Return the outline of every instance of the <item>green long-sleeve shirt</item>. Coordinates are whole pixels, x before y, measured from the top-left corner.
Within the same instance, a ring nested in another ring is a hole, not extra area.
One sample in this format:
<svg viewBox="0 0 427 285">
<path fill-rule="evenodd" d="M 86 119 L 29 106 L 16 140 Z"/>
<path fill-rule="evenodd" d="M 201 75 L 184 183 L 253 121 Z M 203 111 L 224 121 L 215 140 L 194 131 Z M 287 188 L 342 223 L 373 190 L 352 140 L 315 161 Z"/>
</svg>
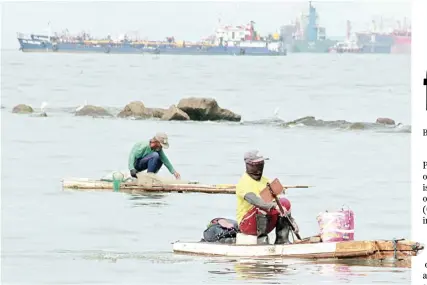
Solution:
<svg viewBox="0 0 427 285">
<path fill-rule="evenodd" d="M 128 163 L 129 170 L 133 169 L 135 168 L 134 164 L 136 160 L 137 159 L 145 156 L 154 152 L 150 147 L 149 142 L 139 142 L 134 145 L 129 156 Z M 158 151 L 161 160 L 167 168 L 172 175 L 175 171 L 171 163 L 165 154 L 162 148 L 159 152 Z"/>
</svg>

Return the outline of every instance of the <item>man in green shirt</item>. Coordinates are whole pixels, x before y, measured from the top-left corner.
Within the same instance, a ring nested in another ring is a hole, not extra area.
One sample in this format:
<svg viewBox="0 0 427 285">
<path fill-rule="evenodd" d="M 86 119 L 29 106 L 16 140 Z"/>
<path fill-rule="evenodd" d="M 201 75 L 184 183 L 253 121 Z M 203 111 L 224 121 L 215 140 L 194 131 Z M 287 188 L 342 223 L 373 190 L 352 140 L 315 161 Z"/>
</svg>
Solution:
<svg viewBox="0 0 427 285">
<path fill-rule="evenodd" d="M 147 173 L 156 173 L 159 171 L 163 164 L 166 166 L 170 173 L 174 175 L 176 179 L 180 179 L 180 175 L 173 167 L 171 163 L 168 159 L 163 150 L 169 148 L 168 138 L 166 134 L 160 132 L 147 142 L 139 142 L 134 145 L 129 156 L 128 165 L 130 172 L 131 176 L 137 178 L 136 174 L 147 169 Z"/>
</svg>

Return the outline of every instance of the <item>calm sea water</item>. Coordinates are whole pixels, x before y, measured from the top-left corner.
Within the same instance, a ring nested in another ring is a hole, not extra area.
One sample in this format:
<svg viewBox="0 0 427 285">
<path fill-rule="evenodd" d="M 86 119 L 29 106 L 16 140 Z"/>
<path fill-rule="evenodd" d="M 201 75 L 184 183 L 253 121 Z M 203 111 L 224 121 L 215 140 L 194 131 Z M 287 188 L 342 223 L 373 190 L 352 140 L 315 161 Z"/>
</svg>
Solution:
<svg viewBox="0 0 427 285">
<path fill-rule="evenodd" d="M 60 182 L 63 177 L 82 177 L 99 178 L 112 170 L 126 169 L 129 150 L 135 142 L 148 139 L 157 131 L 168 132 L 171 146 L 166 153 L 183 178 L 209 183 L 236 183 L 244 170 L 243 153 L 255 147 L 270 157 L 264 173 L 270 178 L 279 177 L 284 184 L 306 184 L 316 186 L 308 189 L 290 189 L 287 194 L 303 236 L 318 234 L 316 216 L 321 211 L 339 209 L 344 203 L 354 210 L 356 217 L 356 239 L 410 238 L 410 133 L 385 129 L 353 130 L 331 127 L 306 127 L 282 128 L 270 122 L 276 109 L 280 118 L 287 121 L 310 115 L 323 120 L 346 120 L 352 122 L 375 122 L 377 117 L 388 117 L 410 126 L 410 57 L 405 55 L 291 55 L 281 58 L 161 56 L 136 55 L 30 54 L 9 51 L 2 54 L 2 117 L 2 284 L 122 284 L 261 283 L 306 284 L 332 283 L 373 284 L 410 283 L 410 269 L 364 267 L 333 264 L 318 264 L 295 260 L 258 261 L 247 259 L 207 258 L 172 254 L 172 242 L 179 240 L 199 240 L 208 221 L 218 216 L 234 218 L 236 201 L 234 195 L 176 194 L 134 196 L 118 193 L 63 191 Z M 97 119 L 86 117 L 76 117 L 69 111 L 85 102 L 118 110 L 131 101 L 141 100 L 149 107 L 167 107 L 188 96 L 215 97 L 220 105 L 242 115 L 244 122 L 255 121 L 262 123 L 166 122 L 155 120 Z M 48 118 L 11 114 L 13 106 L 23 102 L 37 108 L 46 101 Z M 160 175 L 169 176 L 165 168 Z"/>
</svg>

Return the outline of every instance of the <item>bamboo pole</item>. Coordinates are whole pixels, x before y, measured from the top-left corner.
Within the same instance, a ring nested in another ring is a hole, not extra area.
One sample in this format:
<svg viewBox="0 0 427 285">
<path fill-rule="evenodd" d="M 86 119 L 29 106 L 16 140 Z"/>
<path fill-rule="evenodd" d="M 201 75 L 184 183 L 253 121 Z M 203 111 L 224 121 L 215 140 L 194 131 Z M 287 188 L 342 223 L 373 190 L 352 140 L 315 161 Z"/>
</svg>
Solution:
<svg viewBox="0 0 427 285">
<path fill-rule="evenodd" d="M 121 183 L 119 192 L 141 191 L 152 192 L 167 192 L 190 193 L 199 193 L 222 194 L 235 194 L 235 189 L 236 185 L 232 184 L 218 184 L 214 185 L 204 184 L 161 184 L 143 185 L 139 185 L 133 182 L 124 182 Z M 96 190 L 113 191 L 113 182 L 85 179 L 65 179 L 61 182 L 64 189 L 84 190 Z M 290 185 L 283 186 L 285 190 L 291 188 L 307 188 L 312 186 Z"/>
</svg>

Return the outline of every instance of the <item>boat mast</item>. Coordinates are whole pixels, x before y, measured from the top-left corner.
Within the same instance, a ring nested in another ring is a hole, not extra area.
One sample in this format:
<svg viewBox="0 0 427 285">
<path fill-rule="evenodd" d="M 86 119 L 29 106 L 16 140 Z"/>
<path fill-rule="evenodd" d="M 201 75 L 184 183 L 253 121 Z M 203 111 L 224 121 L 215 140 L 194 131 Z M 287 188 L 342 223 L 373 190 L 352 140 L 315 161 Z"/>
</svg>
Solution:
<svg viewBox="0 0 427 285">
<path fill-rule="evenodd" d="M 347 22 L 347 28 L 346 35 L 346 39 L 349 43 L 350 40 L 351 34 L 351 23 L 348 19 Z"/>
<path fill-rule="evenodd" d="M 48 25 L 48 40 L 50 43 L 51 39 L 51 25 L 49 20 Z"/>
</svg>

